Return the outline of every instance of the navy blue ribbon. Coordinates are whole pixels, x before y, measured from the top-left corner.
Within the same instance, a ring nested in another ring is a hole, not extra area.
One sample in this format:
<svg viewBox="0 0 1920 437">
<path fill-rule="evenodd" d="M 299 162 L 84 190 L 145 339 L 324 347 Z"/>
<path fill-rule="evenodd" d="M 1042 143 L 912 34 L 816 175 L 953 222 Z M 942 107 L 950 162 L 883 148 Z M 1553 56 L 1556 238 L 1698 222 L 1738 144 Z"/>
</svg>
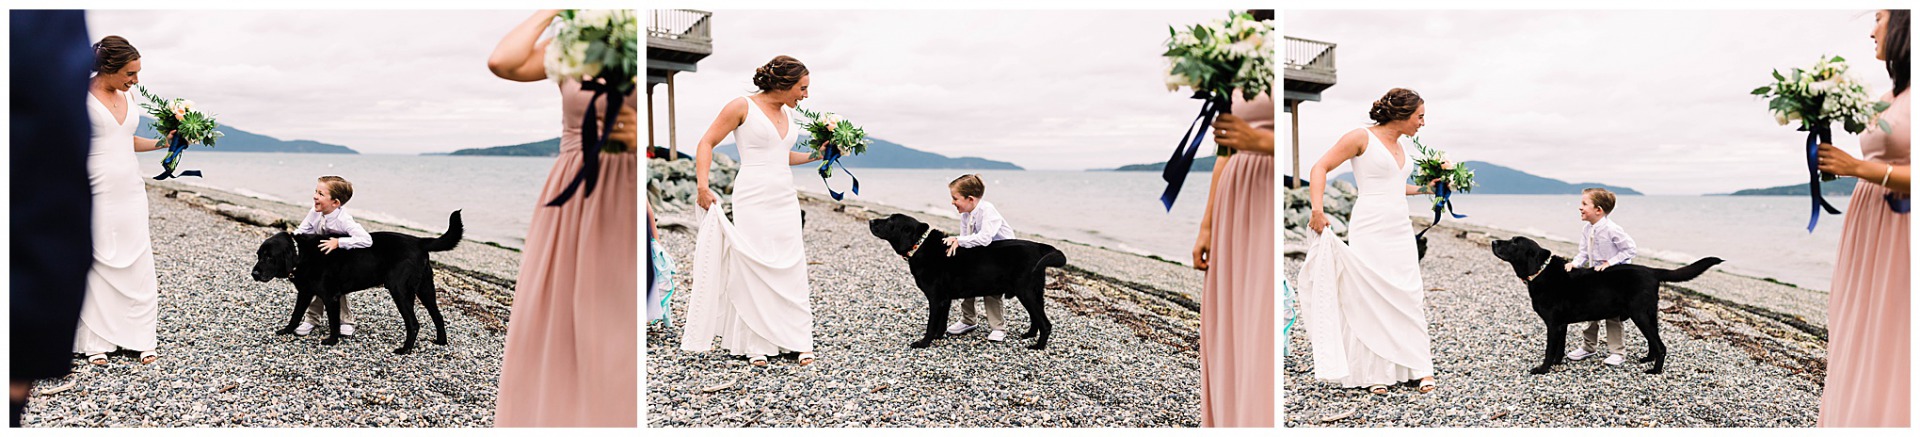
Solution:
<svg viewBox="0 0 1920 437">
<path fill-rule="evenodd" d="M 600 169 L 600 155 L 617 122 L 619 113 L 626 97 L 625 84 L 611 84 L 604 77 L 581 82 L 581 90 L 594 91 L 583 116 L 581 132 L 583 160 L 582 168 L 562 192 L 545 205 L 553 208 L 563 205 L 572 198 L 576 191 L 584 186 L 583 198 L 591 196 L 596 187 Z M 602 126 L 597 122 L 596 115 L 598 99 L 604 95 L 608 104 L 605 111 L 606 124 Z"/>
<path fill-rule="evenodd" d="M 1818 146 L 1823 143 L 1831 143 L 1831 131 L 1829 126 L 1824 123 L 1820 123 L 1809 121 L 1800 130 L 1809 131 L 1806 148 L 1807 164 L 1810 180 L 1809 184 L 1812 205 L 1809 223 L 1807 230 L 1811 233 L 1816 228 L 1822 209 L 1830 214 L 1839 215 L 1842 213 L 1824 199 L 1821 189 L 1821 182 L 1824 176 L 1818 169 Z"/>
<path fill-rule="evenodd" d="M 823 143 L 822 148 L 822 163 L 817 172 L 821 178 L 832 199 L 838 201 L 842 200 L 845 193 L 833 190 L 828 182 L 832 166 L 838 164 L 842 170 L 852 181 L 850 192 L 858 196 L 860 190 L 860 185 L 857 177 L 850 172 L 845 165 L 838 161 L 843 156 L 837 146 Z"/>
<path fill-rule="evenodd" d="M 1445 183 L 1438 184 L 1436 195 L 1438 199 L 1432 209 L 1434 217 L 1430 224 L 1417 235 L 1417 237 L 1423 236 L 1425 232 L 1439 223 L 1442 218 L 1443 211 L 1450 215 L 1456 219 L 1463 219 L 1469 216 L 1453 212 L 1453 205 L 1450 200 L 1452 193 L 1449 185 Z"/>
<path fill-rule="evenodd" d="M 180 158 L 190 144 L 176 132 L 169 137 L 169 150 L 162 162 L 163 172 L 152 179 L 157 180 L 190 176 L 195 177 L 204 177 L 199 170 L 191 170 L 181 171 L 176 176 L 175 171 L 180 163 Z"/>
<path fill-rule="evenodd" d="M 1166 209 L 1170 211 L 1193 164 L 1199 145 L 1204 138 L 1216 115 L 1231 113 L 1230 94 L 1224 93 L 1217 95 L 1204 91 L 1196 91 L 1192 98 L 1204 100 L 1201 111 L 1178 144 L 1163 170 L 1163 180 L 1169 184 L 1160 198 Z M 1193 129 L 1197 124 L 1198 130 Z"/>
</svg>

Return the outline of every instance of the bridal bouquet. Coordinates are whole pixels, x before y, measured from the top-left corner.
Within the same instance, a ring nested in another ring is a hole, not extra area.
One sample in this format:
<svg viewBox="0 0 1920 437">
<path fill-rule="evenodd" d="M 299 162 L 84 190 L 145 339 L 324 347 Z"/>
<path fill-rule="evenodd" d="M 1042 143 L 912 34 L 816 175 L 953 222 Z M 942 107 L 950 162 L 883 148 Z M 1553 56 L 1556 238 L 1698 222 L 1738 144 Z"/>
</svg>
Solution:
<svg viewBox="0 0 1920 437">
<path fill-rule="evenodd" d="M 217 130 L 218 124 L 213 116 L 196 110 L 193 101 L 184 99 L 164 99 L 150 93 L 142 86 L 137 86 L 141 94 L 149 101 L 140 105 L 154 120 L 150 127 L 167 136 L 169 152 L 162 162 L 164 172 L 153 178 L 157 180 L 187 176 L 202 177 L 199 170 L 188 170 L 175 174 L 183 153 L 190 144 L 203 144 L 211 148 L 224 134 Z"/>
<path fill-rule="evenodd" d="M 837 114 L 829 112 L 821 113 L 796 108 L 797 112 L 809 119 L 802 127 L 810 136 L 807 146 L 812 150 L 810 157 L 821 159 L 822 163 L 818 171 L 824 182 L 833 175 L 832 167 L 842 157 L 864 154 L 871 140 L 867 139 L 865 131 Z M 852 180 L 851 192 L 859 194 L 859 180 L 848 171 L 848 175 Z M 832 190 L 829 184 L 828 190 L 831 197 L 836 200 L 841 200 L 845 194 Z"/>
<path fill-rule="evenodd" d="M 1467 193 L 1476 185 L 1474 181 L 1474 171 L 1458 163 L 1448 159 L 1445 152 L 1424 146 L 1417 136 L 1412 138 L 1419 156 L 1414 158 L 1416 172 L 1413 177 L 1414 184 L 1418 186 L 1433 186 L 1434 181 L 1441 181 L 1433 195 L 1434 203 L 1432 209 L 1434 213 L 1433 223 L 1428 226 L 1429 229 L 1440 221 L 1442 212 L 1446 212 L 1458 220 L 1467 216 L 1452 212 L 1451 195 L 1456 192 Z"/>
<path fill-rule="evenodd" d="M 1831 143 L 1831 124 L 1838 121 L 1846 132 L 1856 134 L 1863 132 L 1879 113 L 1889 107 L 1890 103 L 1873 101 L 1864 83 L 1848 72 L 1849 66 L 1840 56 L 1824 57 L 1809 69 L 1793 68 L 1786 75 L 1777 70 L 1772 71 L 1774 83 L 1754 89 L 1751 94 L 1770 99 L 1769 108 L 1778 123 L 1783 126 L 1794 120 L 1802 122 L 1798 130 L 1808 132 L 1805 149 L 1813 206 L 1808 228 L 1809 233 L 1815 228 L 1822 210 L 1830 214 L 1841 214 L 1821 196 L 1820 182 L 1835 180 L 1835 176 L 1817 171 L 1818 144 Z M 1882 131 L 1890 130 L 1887 123 L 1882 119 L 1878 125 Z"/>
<path fill-rule="evenodd" d="M 594 92 L 583 116 L 580 135 L 584 149 L 582 169 L 564 191 L 546 205 L 553 206 L 563 205 L 581 185 L 585 186 L 585 195 L 591 195 L 598 179 L 600 153 L 625 153 L 632 146 L 609 140 L 627 96 L 634 91 L 638 73 L 639 51 L 638 17 L 634 10 L 626 9 L 607 10 L 564 10 L 557 16 L 557 31 L 546 49 L 545 69 L 551 79 L 564 82 L 580 82 L 582 90 Z M 604 114 L 599 113 L 597 105 L 603 95 L 607 104 Z"/>
<path fill-rule="evenodd" d="M 1247 101 L 1271 92 L 1274 76 L 1271 40 L 1274 26 L 1271 22 L 1255 20 L 1252 15 L 1244 12 L 1233 12 L 1224 19 L 1190 26 L 1185 29 L 1169 27 L 1170 36 L 1163 55 L 1169 61 L 1164 83 L 1170 93 L 1184 87 L 1193 90 L 1192 98 L 1205 101 L 1198 116 L 1178 145 L 1163 172 L 1163 178 L 1169 185 L 1160 200 L 1170 209 L 1190 168 L 1199 145 L 1215 116 L 1231 112 L 1231 93 L 1238 90 Z"/>
</svg>

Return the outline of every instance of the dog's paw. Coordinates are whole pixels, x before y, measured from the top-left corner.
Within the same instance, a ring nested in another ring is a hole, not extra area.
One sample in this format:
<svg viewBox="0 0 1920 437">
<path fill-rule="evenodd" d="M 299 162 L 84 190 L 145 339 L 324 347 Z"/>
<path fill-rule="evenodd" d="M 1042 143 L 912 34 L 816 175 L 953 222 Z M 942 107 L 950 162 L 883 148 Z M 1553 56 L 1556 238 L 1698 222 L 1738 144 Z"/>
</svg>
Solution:
<svg viewBox="0 0 1920 437">
<path fill-rule="evenodd" d="M 443 346 L 448 345 L 448 341 L 443 338 L 435 339 L 430 341 L 437 345 L 441 345 Z"/>
<path fill-rule="evenodd" d="M 1660 367 L 1654 367 L 1645 371 L 1646 374 L 1659 374 L 1663 373 L 1663 369 Z"/>
<path fill-rule="evenodd" d="M 910 348 L 918 349 L 925 348 L 929 347 L 931 344 L 931 340 L 927 340 L 923 339 L 910 344 Z"/>
<path fill-rule="evenodd" d="M 393 353 L 397 355 L 406 355 L 412 353 L 412 348 L 403 346 L 394 350 Z"/>
<path fill-rule="evenodd" d="M 1649 363 L 1655 361 L 1655 357 L 1647 356 L 1649 357 L 1644 357 L 1638 360 L 1638 362 L 1643 363 Z"/>
<path fill-rule="evenodd" d="M 1044 343 L 1036 343 L 1031 345 L 1027 346 L 1028 349 L 1033 350 L 1044 350 L 1046 346 Z"/>
<path fill-rule="evenodd" d="M 1528 373 L 1536 375 L 1544 374 L 1548 373 L 1551 369 L 1551 365 L 1543 365 L 1531 369 Z"/>
<path fill-rule="evenodd" d="M 295 333 L 295 327 L 287 327 L 282 329 L 275 331 L 275 335 L 290 335 Z"/>
<path fill-rule="evenodd" d="M 1030 339 L 1036 337 L 1038 333 L 1037 330 L 1030 330 L 1019 337 L 1025 339 Z"/>
<path fill-rule="evenodd" d="M 331 346 L 336 344 L 339 342 L 339 338 L 334 336 L 330 336 L 327 338 L 322 340 L 320 344 Z"/>
</svg>

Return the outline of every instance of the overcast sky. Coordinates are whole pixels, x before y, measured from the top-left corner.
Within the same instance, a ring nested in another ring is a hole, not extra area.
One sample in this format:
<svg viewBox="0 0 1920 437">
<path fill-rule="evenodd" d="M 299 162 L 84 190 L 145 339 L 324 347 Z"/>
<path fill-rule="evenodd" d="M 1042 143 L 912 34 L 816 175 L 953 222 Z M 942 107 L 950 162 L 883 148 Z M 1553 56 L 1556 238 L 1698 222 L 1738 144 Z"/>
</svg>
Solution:
<svg viewBox="0 0 1920 437">
<path fill-rule="evenodd" d="M 533 11 L 95 11 L 88 12 L 89 35 L 96 40 L 111 33 L 125 37 L 142 53 L 142 84 L 157 95 L 193 99 L 201 109 L 215 113 L 222 124 L 282 139 L 306 139 L 348 146 L 365 153 L 419 153 L 523 143 L 556 137 L 560 130 L 559 97 L 553 82 L 518 83 L 495 78 L 484 65 L 493 48 L 510 29 L 531 15 Z"/>
<path fill-rule="evenodd" d="M 677 76 L 678 146 L 689 154 L 725 102 L 753 91 L 752 71 L 782 53 L 802 60 L 812 73 L 810 96 L 801 107 L 836 112 L 863 126 L 870 136 L 949 156 L 973 156 L 1011 162 L 1030 169 L 1085 169 L 1165 161 L 1201 103 L 1163 88 L 1163 53 L 1169 25 L 1184 25 L 1225 17 L 1226 10 L 1182 11 L 719 11 L 713 16 L 715 53 L 698 64 L 698 72 Z M 666 86 L 655 87 L 656 142 L 668 145 Z"/>
<path fill-rule="evenodd" d="M 1775 123 L 1764 102 L 1748 92 L 1771 81 L 1769 70 L 1811 66 L 1823 54 L 1844 56 L 1876 97 L 1892 88 L 1883 63 L 1874 59 L 1872 10 L 1723 12 L 1705 11 L 1291 11 L 1282 15 L 1285 35 L 1337 43 L 1338 82 L 1318 101 L 1301 105 L 1301 166 L 1303 174 L 1344 133 L 1370 123 L 1366 116 L 1370 104 L 1394 86 L 1415 89 L 1427 100 L 1427 126 L 1420 132 L 1425 144 L 1447 150 L 1453 159 L 1486 161 L 1569 182 L 1599 182 L 1630 187 L 1649 194 L 1704 194 L 1804 182 L 1803 134 Z M 1839 131 L 1835 143 L 1857 154 L 1858 138 Z"/>
</svg>

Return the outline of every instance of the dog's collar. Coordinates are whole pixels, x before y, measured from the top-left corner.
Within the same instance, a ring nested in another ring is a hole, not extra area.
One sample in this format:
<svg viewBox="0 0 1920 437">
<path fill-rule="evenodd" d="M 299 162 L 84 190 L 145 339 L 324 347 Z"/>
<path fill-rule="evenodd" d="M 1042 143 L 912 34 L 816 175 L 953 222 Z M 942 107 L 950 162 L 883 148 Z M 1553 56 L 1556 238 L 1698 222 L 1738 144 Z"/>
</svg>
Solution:
<svg viewBox="0 0 1920 437">
<path fill-rule="evenodd" d="M 902 255 L 902 259 L 911 259 L 912 256 L 916 254 L 918 249 L 923 245 L 927 238 L 931 233 L 933 229 L 930 227 L 917 239 L 917 242 L 906 253 Z"/>
<path fill-rule="evenodd" d="M 1551 264 L 1552 256 L 1546 261 L 1548 262 L 1543 262 L 1543 265 L 1540 270 L 1533 274 L 1525 278 L 1524 277 L 1524 281 L 1529 283 L 1544 273 Z"/>
</svg>

